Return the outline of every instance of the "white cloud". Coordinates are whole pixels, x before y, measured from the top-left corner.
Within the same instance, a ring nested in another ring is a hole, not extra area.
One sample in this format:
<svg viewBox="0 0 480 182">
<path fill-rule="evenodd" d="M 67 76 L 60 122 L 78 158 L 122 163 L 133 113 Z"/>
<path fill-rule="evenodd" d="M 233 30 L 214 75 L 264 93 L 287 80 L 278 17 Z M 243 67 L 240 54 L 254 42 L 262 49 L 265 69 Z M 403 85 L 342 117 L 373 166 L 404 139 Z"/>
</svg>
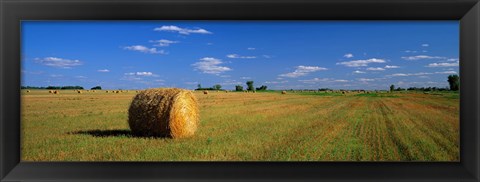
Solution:
<svg viewBox="0 0 480 182">
<path fill-rule="evenodd" d="M 154 31 L 162 31 L 173 32 L 177 32 L 184 35 L 195 34 L 211 34 L 213 33 L 204 29 L 200 28 L 195 29 L 181 28 L 177 26 L 169 25 L 171 26 L 163 26 L 155 28 Z"/>
<path fill-rule="evenodd" d="M 357 70 L 352 73 L 357 74 L 362 74 L 366 73 L 366 72 L 358 70 Z"/>
<path fill-rule="evenodd" d="M 287 73 L 279 75 L 281 77 L 285 77 L 294 78 L 307 75 L 308 74 L 312 72 L 320 71 L 325 70 L 327 70 L 327 68 L 320 67 L 316 66 L 307 66 L 299 65 L 301 66 L 297 66 L 295 71 L 290 73 Z"/>
<path fill-rule="evenodd" d="M 152 54 L 166 54 L 168 53 L 163 50 L 158 50 L 155 48 L 149 48 L 145 46 L 141 45 L 134 45 L 132 46 L 128 46 L 123 48 L 126 50 L 136 51 L 140 52 Z"/>
<path fill-rule="evenodd" d="M 445 71 L 441 72 L 435 72 L 435 74 L 457 74 L 457 72 L 455 71 Z"/>
<path fill-rule="evenodd" d="M 43 58 L 35 58 L 35 61 L 41 64 L 48 66 L 60 68 L 70 68 L 75 66 L 79 66 L 83 64 L 80 60 L 73 60 L 61 58 L 55 57 L 47 57 Z"/>
<path fill-rule="evenodd" d="M 263 82 L 266 84 L 277 84 L 288 83 L 288 81 L 286 80 L 282 80 L 284 81 L 269 81 Z"/>
<path fill-rule="evenodd" d="M 263 57 L 269 59 L 273 57 L 270 55 L 262 55 Z"/>
<path fill-rule="evenodd" d="M 86 79 L 88 77 L 84 76 L 75 76 L 75 78 L 82 79 Z"/>
<path fill-rule="evenodd" d="M 337 63 L 335 64 L 339 65 L 343 65 L 349 67 L 359 67 L 368 66 L 368 64 L 373 63 L 383 63 L 387 62 L 383 59 L 371 58 L 372 59 L 362 60 L 356 60 L 343 62 Z"/>
<path fill-rule="evenodd" d="M 370 82 L 375 81 L 375 79 L 365 78 L 359 78 L 356 80 L 364 82 Z"/>
<path fill-rule="evenodd" d="M 457 58 L 450 58 L 445 61 L 454 62 L 459 62 L 459 59 Z"/>
<path fill-rule="evenodd" d="M 414 60 L 429 59 L 446 59 L 446 57 L 434 56 L 422 55 L 418 55 L 416 56 L 411 56 L 401 57 L 402 59 L 407 60 Z"/>
<path fill-rule="evenodd" d="M 219 84 L 221 85 L 239 85 L 243 83 L 235 80 L 227 80 L 221 83 Z"/>
<path fill-rule="evenodd" d="M 50 77 L 56 78 L 63 77 L 63 75 L 57 74 L 51 74 Z"/>
<path fill-rule="evenodd" d="M 383 71 L 386 69 L 379 67 L 370 67 L 365 70 L 376 71 Z"/>
<path fill-rule="evenodd" d="M 445 71 L 441 72 L 427 72 L 411 73 L 399 73 L 388 75 L 385 76 L 392 77 L 398 77 L 415 76 L 420 76 L 436 74 L 457 74 L 457 72 L 455 71 Z"/>
<path fill-rule="evenodd" d="M 410 53 L 417 53 L 417 51 L 407 50 L 406 50 L 403 52 Z"/>
<path fill-rule="evenodd" d="M 174 41 L 163 39 L 159 39 L 161 40 L 153 40 L 149 42 L 156 43 L 154 46 L 165 47 L 169 46 L 171 44 L 179 43 L 178 41 Z"/>
<path fill-rule="evenodd" d="M 110 72 L 110 70 L 106 69 L 100 69 L 102 70 L 97 70 L 97 72 Z"/>
<path fill-rule="evenodd" d="M 425 47 L 429 47 L 429 44 L 423 44 L 420 46 Z"/>
<path fill-rule="evenodd" d="M 157 76 L 151 72 L 128 72 L 130 73 L 125 73 L 125 75 L 130 76 Z"/>
<path fill-rule="evenodd" d="M 354 55 L 350 53 L 348 53 L 343 56 L 346 58 L 350 58 L 354 57 Z"/>
<path fill-rule="evenodd" d="M 446 63 L 446 62 L 444 63 L 432 63 L 427 65 L 426 67 L 455 67 L 459 66 L 459 62 L 450 63 Z"/>
<path fill-rule="evenodd" d="M 257 48 L 249 47 L 248 46 L 247 50 L 255 50 Z"/>
<path fill-rule="evenodd" d="M 387 65 L 383 68 L 389 69 L 400 68 L 399 66 L 389 65 Z"/>
<path fill-rule="evenodd" d="M 245 79 L 243 80 L 251 79 L 251 77 L 240 77 L 240 79 Z"/>
<path fill-rule="evenodd" d="M 230 54 L 226 56 L 226 57 L 234 59 L 253 59 L 257 57 L 253 56 L 242 56 L 235 54 Z"/>
<path fill-rule="evenodd" d="M 210 57 L 206 57 L 199 59 L 202 60 L 191 65 L 194 66 L 196 70 L 199 70 L 204 73 L 211 74 L 219 74 L 227 71 L 231 71 L 232 69 L 228 67 L 222 66 L 218 66 L 223 63 L 220 59 L 218 59 Z"/>
</svg>

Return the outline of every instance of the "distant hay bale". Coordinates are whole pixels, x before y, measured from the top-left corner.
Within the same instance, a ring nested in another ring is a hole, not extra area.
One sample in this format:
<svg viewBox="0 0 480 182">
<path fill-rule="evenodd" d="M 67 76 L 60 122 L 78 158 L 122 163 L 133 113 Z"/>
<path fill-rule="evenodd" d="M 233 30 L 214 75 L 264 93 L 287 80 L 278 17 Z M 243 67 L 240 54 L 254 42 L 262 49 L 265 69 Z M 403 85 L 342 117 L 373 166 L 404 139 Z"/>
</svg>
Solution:
<svg viewBox="0 0 480 182">
<path fill-rule="evenodd" d="M 55 94 L 59 94 L 59 91 L 56 90 L 52 92 Z"/>
<path fill-rule="evenodd" d="M 128 111 L 128 122 L 130 128 L 134 134 L 142 136 L 159 136 L 177 138 L 181 138 L 193 136 L 199 124 L 199 112 L 197 100 L 191 92 L 183 89 L 173 88 L 160 88 L 158 89 L 150 89 L 142 91 L 135 96 Z"/>
<path fill-rule="evenodd" d="M 119 93 L 121 92 L 117 90 L 115 93 Z"/>
<path fill-rule="evenodd" d="M 282 91 L 282 94 L 286 94 L 287 92 L 286 91 Z"/>
<path fill-rule="evenodd" d="M 53 91 L 51 90 L 49 90 L 49 93 L 53 93 Z"/>
<path fill-rule="evenodd" d="M 343 91 L 342 90 L 342 94 L 345 94 L 347 92 Z"/>
<path fill-rule="evenodd" d="M 83 92 L 79 90 L 76 92 L 80 94 Z"/>
<path fill-rule="evenodd" d="M 208 94 L 208 91 L 203 91 L 204 94 Z"/>
<path fill-rule="evenodd" d="M 225 93 L 228 93 L 228 90 L 225 90 Z"/>
<path fill-rule="evenodd" d="M 29 90 L 25 91 L 28 93 L 31 91 Z"/>
<path fill-rule="evenodd" d="M 108 89 L 106 92 L 107 93 L 109 93 Z"/>
</svg>

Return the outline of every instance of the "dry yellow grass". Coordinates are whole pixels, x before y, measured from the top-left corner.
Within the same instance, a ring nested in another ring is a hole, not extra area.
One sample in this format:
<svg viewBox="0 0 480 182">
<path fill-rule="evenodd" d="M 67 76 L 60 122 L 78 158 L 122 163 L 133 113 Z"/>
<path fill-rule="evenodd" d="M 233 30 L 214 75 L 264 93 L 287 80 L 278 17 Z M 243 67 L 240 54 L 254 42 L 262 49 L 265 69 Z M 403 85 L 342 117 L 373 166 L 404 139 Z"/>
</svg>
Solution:
<svg viewBox="0 0 480 182">
<path fill-rule="evenodd" d="M 151 89 L 145 90 L 136 95 L 132 102 L 128 111 L 129 113 L 129 125 L 131 129 L 135 134 L 145 136 L 166 136 L 174 138 L 183 138 L 192 136 L 197 129 L 199 122 L 199 113 L 197 100 L 191 92 L 187 90 L 175 88 L 163 88 L 159 89 Z"/>
</svg>

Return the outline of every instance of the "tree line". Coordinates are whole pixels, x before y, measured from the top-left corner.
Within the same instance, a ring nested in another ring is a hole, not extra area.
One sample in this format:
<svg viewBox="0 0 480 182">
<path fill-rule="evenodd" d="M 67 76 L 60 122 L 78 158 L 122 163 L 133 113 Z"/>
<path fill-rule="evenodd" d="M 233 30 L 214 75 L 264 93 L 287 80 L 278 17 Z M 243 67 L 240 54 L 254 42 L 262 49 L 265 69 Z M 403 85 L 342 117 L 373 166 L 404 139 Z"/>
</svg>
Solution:
<svg viewBox="0 0 480 182">
<path fill-rule="evenodd" d="M 417 91 L 448 91 L 446 90 L 454 91 L 458 91 L 460 86 L 460 79 L 458 75 L 454 74 L 455 75 L 449 75 L 447 78 L 448 84 L 449 82 L 449 87 L 442 88 L 436 87 L 410 87 L 406 89 L 401 87 L 395 88 L 395 85 L 390 85 L 390 90 L 391 92 L 396 91 L 402 91 L 406 90 Z"/>
<path fill-rule="evenodd" d="M 21 89 L 39 89 L 56 90 L 83 90 L 84 88 L 85 87 L 79 86 L 49 86 L 45 87 L 27 86 L 21 86 Z M 96 87 L 92 87 L 91 90 L 100 90 L 103 88 L 100 86 L 94 86 Z"/>
</svg>

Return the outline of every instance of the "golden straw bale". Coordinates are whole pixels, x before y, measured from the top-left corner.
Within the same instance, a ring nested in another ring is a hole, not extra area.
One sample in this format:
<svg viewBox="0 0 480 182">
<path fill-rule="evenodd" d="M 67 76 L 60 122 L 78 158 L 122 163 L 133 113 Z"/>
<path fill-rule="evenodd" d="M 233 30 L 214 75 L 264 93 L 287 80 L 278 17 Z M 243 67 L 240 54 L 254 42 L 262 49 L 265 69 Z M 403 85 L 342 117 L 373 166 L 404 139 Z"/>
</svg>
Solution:
<svg viewBox="0 0 480 182">
<path fill-rule="evenodd" d="M 25 91 L 28 93 L 31 91 L 29 90 Z"/>
<path fill-rule="evenodd" d="M 208 94 L 208 91 L 203 91 L 204 94 Z"/>
<path fill-rule="evenodd" d="M 128 121 L 130 128 L 134 134 L 142 136 L 159 136 L 177 138 L 182 138 L 192 136 L 195 132 L 199 124 L 199 112 L 197 100 L 193 94 L 187 90 L 175 88 L 159 88 L 157 89 L 149 89 L 142 91 L 136 95 L 131 104 L 129 110 Z"/>
<path fill-rule="evenodd" d="M 287 92 L 286 91 L 282 91 L 282 94 L 286 94 Z"/>
<path fill-rule="evenodd" d="M 83 92 L 79 90 L 76 92 L 80 94 Z"/>
<path fill-rule="evenodd" d="M 52 92 L 55 94 L 59 94 L 59 91 L 56 90 Z"/>
</svg>

